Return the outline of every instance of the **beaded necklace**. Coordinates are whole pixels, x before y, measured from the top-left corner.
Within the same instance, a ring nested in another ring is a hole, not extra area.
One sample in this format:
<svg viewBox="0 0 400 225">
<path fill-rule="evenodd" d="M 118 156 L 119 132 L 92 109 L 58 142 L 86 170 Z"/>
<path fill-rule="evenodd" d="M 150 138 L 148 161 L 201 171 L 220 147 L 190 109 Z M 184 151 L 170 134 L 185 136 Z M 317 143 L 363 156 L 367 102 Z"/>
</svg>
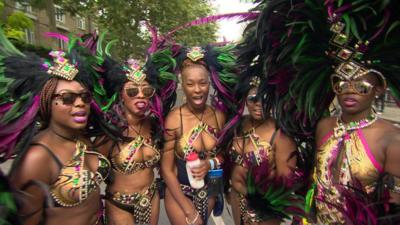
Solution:
<svg viewBox="0 0 400 225">
<path fill-rule="evenodd" d="M 337 118 L 337 127 L 334 128 L 334 134 L 336 138 L 339 138 L 344 136 L 350 131 L 361 129 L 369 126 L 376 122 L 378 118 L 377 114 L 374 112 L 373 112 L 366 118 L 358 121 L 354 121 L 350 122 L 347 124 L 343 123 L 341 116 Z"/>
<path fill-rule="evenodd" d="M 330 162 L 328 165 L 332 166 L 334 161 L 338 160 L 338 158 L 340 151 L 344 151 L 344 155 L 343 155 L 341 167 L 339 173 L 339 183 L 344 184 L 348 183 L 351 179 L 351 175 L 350 160 L 352 156 L 351 141 L 350 133 L 355 130 L 361 129 L 369 126 L 376 122 L 378 118 L 377 114 L 373 112 L 368 116 L 364 119 L 357 121 L 353 121 L 346 124 L 341 120 L 341 116 L 337 118 L 337 127 L 334 128 L 334 135 L 338 140 L 338 144 L 332 152 L 332 156 Z M 332 174 L 329 175 L 332 177 Z"/>
</svg>

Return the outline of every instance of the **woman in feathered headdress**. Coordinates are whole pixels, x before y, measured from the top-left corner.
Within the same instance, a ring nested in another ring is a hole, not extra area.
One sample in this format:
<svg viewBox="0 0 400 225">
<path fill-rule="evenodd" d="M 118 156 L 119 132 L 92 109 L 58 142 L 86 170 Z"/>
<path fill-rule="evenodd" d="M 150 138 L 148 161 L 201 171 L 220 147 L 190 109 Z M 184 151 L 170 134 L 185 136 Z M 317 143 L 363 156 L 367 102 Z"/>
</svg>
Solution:
<svg viewBox="0 0 400 225">
<path fill-rule="evenodd" d="M 99 153 L 92 151 L 89 138 L 102 135 L 106 133 L 116 138 L 120 135 L 106 123 L 97 105 L 92 101 L 93 81 L 93 66 L 91 57 L 76 45 L 76 41 L 71 41 L 67 52 L 59 51 L 53 51 L 49 53 L 51 60 L 45 60 L 32 53 L 21 53 L 10 44 L 1 33 L 1 60 L 2 72 L 0 76 L 1 82 L 1 112 L 0 116 L 1 136 L 1 151 L 4 157 L 18 154 L 10 174 L 10 179 L 14 187 L 18 189 L 17 197 L 20 209 L 19 215 L 24 224 L 63 224 L 67 221 L 72 224 L 102 224 L 101 217 L 100 184 L 108 175 L 110 165 L 108 160 Z"/>
<path fill-rule="evenodd" d="M 398 74 L 400 56 L 399 1 L 337 1 L 333 0 L 323 1 L 262 1 L 266 6 L 263 11 L 263 18 L 257 26 L 256 48 L 263 59 L 260 64 L 264 65 L 265 78 L 262 93 L 266 100 L 276 100 L 274 111 L 280 124 L 285 131 L 301 140 L 312 141 L 314 134 L 316 143 L 314 183 L 306 198 L 306 211 L 310 212 L 315 201 L 315 219 L 318 224 L 396 224 L 399 220 L 399 181 L 400 174 L 399 141 L 400 131 L 393 124 L 378 118 L 372 106 L 373 100 L 384 92 L 387 84 L 398 102 L 400 82 Z M 336 94 L 342 112 L 336 117 L 321 118 L 327 114 L 329 105 Z"/>
<path fill-rule="evenodd" d="M 231 191 L 228 196 L 232 208 L 235 224 L 280 224 L 281 220 L 290 218 L 295 211 L 293 209 L 302 203 L 302 198 L 294 194 L 294 186 L 301 186 L 301 175 L 296 170 L 296 162 L 297 154 L 295 142 L 281 131 L 277 126 L 277 122 L 268 114 L 264 114 L 261 98 L 258 94 L 258 89 L 261 82 L 260 77 L 255 75 L 248 75 L 244 70 L 241 74 L 236 90 L 236 96 L 240 102 L 245 102 L 248 110 L 248 115 L 243 116 L 234 133 L 235 135 L 231 142 L 231 145 L 227 153 L 231 167 L 229 176 L 231 187 Z M 253 202 L 262 199 L 263 199 L 258 206 Z M 251 185 L 247 186 L 247 182 L 251 182 Z"/>
<path fill-rule="evenodd" d="M 100 73 L 103 84 L 105 96 L 99 96 L 99 100 L 110 99 L 104 102 L 103 110 L 107 111 L 107 119 L 121 129 L 128 140 L 115 142 L 105 139 L 96 142 L 108 142 L 100 147 L 100 151 L 110 159 L 112 168 L 111 179 L 107 181 L 106 196 L 106 216 L 109 224 L 158 224 L 159 211 L 160 205 L 159 184 L 155 176 L 154 168 L 158 169 L 163 141 L 163 130 L 164 118 L 174 103 L 176 96 L 175 90 L 176 86 L 176 76 L 174 72 L 176 63 L 171 51 L 167 49 L 159 49 L 149 54 L 145 64 L 133 59 L 128 60 L 125 64 L 120 64 L 113 60 L 107 52 Z"/>
<path fill-rule="evenodd" d="M 200 166 L 191 170 L 194 179 L 203 180 L 206 176 L 209 170 L 215 170 L 221 167 L 222 159 L 218 154 L 220 151 L 217 145 L 221 138 L 220 134 L 224 131 L 224 126 L 227 116 L 236 114 L 235 110 L 236 106 L 233 97 L 233 86 L 236 82 L 235 65 L 235 58 L 232 52 L 234 46 L 229 45 L 220 47 L 207 46 L 206 48 L 196 47 L 189 48 L 179 47 L 176 51 L 176 55 L 182 80 L 182 88 L 187 102 L 173 110 L 167 115 L 165 127 L 166 129 L 164 150 L 161 165 L 163 177 L 167 185 L 165 203 L 168 216 L 172 224 L 196 224 L 206 224 L 209 214 L 214 207 L 216 195 L 220 194 L 218 189 L 223 187 L 213 187 L 205 185 L 197 189 L 190 186 L 186 166 L 186 161 L 189 155 L 197 154 L 201 161 Z M 211 82 L 217 94 L 214 98 L 213 106 L 208 105 L 207 101 Z M 220 171 L 211 174 L 217 176 Z"/>
</svg>

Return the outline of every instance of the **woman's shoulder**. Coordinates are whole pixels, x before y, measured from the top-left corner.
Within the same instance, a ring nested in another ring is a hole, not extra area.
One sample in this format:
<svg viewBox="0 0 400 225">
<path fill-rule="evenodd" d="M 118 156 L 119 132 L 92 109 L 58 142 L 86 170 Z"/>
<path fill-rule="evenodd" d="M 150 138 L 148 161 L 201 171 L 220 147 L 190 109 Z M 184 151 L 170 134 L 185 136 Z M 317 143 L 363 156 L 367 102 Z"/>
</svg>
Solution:
<svg viewBox="0 0 400 225">
<path fill-rule="evenodd" d="M 171 109 L 169 113 L 167 114 L 166 119 L 175 118 L 178 116 L 179 116 L 181 109 L 184 106 L 175 106 L 175 107 Z"/>
<path fill-rule="evenodd" d="M 326 117 L 321 119 L 317 122 L 316 133 L 323 134 L 324 134 L 328 132 L 333 129 L 336 125 L 337 121 L 337 117 Z"/>
<path fill-rule="evenodd" d="M 224 112 L 218 109 L 213 106 L 210 105 L 209 108 L 214 112 L 218 119 L 226 120 L 225 119 L 226 117 Z"/>
<path fill-rule="evenodd" d="M 36 139 L 35 144 L 31 144 L 26 151 L 21 154 L 14 162 L 13 168 L 10 173 L 10 177 L 17 186 L 22 185 L 31 180 L 38 180 L 49 183 L 51 179 L 52 170 L 50 169 L 53 161 L 56 164 L 60 164 L 60 162 L 55 152 L 46 145 L 48 143 L 43 143 L 40 139 Z M 57 166 L 63 166 L 59 165 Z"/>
</svg>

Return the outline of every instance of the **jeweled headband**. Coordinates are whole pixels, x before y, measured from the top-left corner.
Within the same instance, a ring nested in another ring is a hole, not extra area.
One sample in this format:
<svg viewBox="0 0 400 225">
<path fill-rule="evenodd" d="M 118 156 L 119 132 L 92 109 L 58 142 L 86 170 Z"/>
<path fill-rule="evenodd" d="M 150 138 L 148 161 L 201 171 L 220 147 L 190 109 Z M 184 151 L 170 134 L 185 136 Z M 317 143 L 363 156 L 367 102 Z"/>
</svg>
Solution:
<svg viewBox="0 0 400 225">
<path fill-rule="evenodd" d="M 255 87 L 258 88 L 261 82 L 261 80 L 259 76 L 253 76 L 250 80 L 249 84 L 250 84 L 251 87 Z"/>
<path fill-rule="evenodd" d="M 132 81 L 137 84 L 139 84 L 143 82 L 146 78 L 146 74 L 144 73 L 143 68 L 141 64 L 138 60 L 133 59 L 129 59 L 127 62 L 127 67 L 123 68 L 125 69 L 127 73 L 126 74 L 128 80 Z"/>
<path fill-rule="evenodd" d="M 340 62 L 338 66 L 335 67 L 335 73 L 332 75 L 344 80 L 352 80 L 356 79 L 360 77 L 371 73 L 376 75 L 382 82 L 385 89 L 386 87 L 386 80 L 382 73 L 376 70 L 370 69 L 366 66 L 373 62 L 361 60 L 368 47 L 369 43 L 367 40 L 363 42 L 359 41 L 352 46 L 352 39 L 344 33 L 345 23 L 338 21 L 333 23 L 330 29 L 330 31 L 334 33 L 329 43 L 330 50 L 326 54 Z"/>
<path fill-rule="evenodd" d="M 199 60 L 204 58 L 204 50 L 200 47 L 196 46 L 198 47 L 193 47 L 187 52 L 186 56 L 194 62 L 198 61 Z"/>
<path fill-rule="evenodd" d="M 73 80 L 78 73 L 79 72 L 75 65 L 69 63 L 69 60 L 63 57 L 67 54 L 66 53 L 62 51 L 52 51 L 48 54 L 53 57 L 54 65 L 50 65 L 52 64 L 50 62 L 46 62 L 43 64 L 45 68 L 48 68 L 47 73 L 53 75 L 53 76 L 57 76 L 70 81 Z"/>
</svg>

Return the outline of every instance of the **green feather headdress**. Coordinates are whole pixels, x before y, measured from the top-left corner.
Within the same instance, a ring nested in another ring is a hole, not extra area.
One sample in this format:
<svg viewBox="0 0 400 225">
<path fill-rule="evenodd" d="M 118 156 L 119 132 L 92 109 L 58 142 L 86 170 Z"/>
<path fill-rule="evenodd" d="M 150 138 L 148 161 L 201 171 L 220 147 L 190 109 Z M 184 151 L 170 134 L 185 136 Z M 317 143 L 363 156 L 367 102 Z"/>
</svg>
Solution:
<svg viewBox="0 0 400 225">
<path fill-rule="evenodd" d="M 55 51 L 50 52 L 52 60 L 43 59 L 33 53 L 22 53 L 15 48 L 4 36 L 0 30 L 0 138 L 0 155 L 1 160 L 5 160 L 20 152 L 24 152 L 28 147 L 32 138 L 38 129 L 37 122 L 40 122 L 38 117 L 40 97 L 40 93 L 48 80 L 54 77 L 66 80 L 75 80 L 87 87 L 89 91 L 93 91 L 96 79 L 93 79 L 95 72 L 93 68 L 93 58 L 86 48 L 80 45 L 80 39 L 75 37 L 69 39 L 67 52 Z M 107 126 L 96 104 L 91 104 L 92 112 L 89 118 L 88 132 L 94 136 L 108 134 L 112 137 L 118 137 L 118 133 Z"/>
<path fill-rule="evenodd" d="M 330 77 L 341 65 L 352 62 L 368 70 L 376 70 L 383 74 L 394 97 L 399 101 L 400 76 L 398 76 L 400 55 L 400 23 L 398 10 L 400 10 L 399 2 L 394 0 L 382 1 L 362 0 L 356 1 L 336 0 L 294 0 L 290 1 L 280 0 L 258 1 L 259 7 L 264 7 L 257 21 L 248 26 L 245 33 L 245 40 L 240 46 L 241 55 L 239 59 L 246 71 L 250 71 L 255 68 L 262 73 L 264 77 L 260 94 L 269 105 L 266 110 L 272 109 L 280 125 L 285 131 L 293 136 L 306 138 L 311 137 L 318 120 L 328 112 L 328 107 L 334 96 L 330 83 Z M 340 23 L 341 29 L 335 30 Z"/>
</svg>

